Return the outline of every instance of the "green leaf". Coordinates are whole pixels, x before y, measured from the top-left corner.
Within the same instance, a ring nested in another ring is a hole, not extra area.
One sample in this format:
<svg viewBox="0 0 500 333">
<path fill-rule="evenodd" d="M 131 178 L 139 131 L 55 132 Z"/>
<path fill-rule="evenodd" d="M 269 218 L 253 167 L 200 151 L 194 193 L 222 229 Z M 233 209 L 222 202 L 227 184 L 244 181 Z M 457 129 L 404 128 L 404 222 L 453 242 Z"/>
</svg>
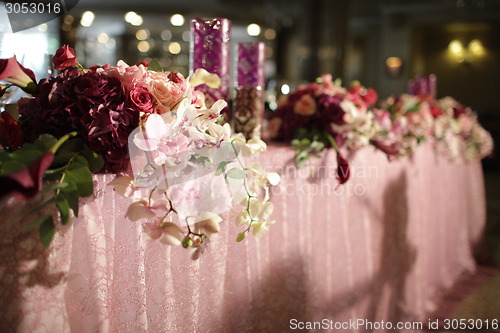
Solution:
<svg viewBox="0 0 500 333">
<path fill-rule="evenodd" d="M 16 161 L 7 161 L 9 162 L 2 163 L 0 167 L 0 174 L 10 174 L 20 170 L 26 166 L 26 165 L 20 162 Z"/>
<path fill-rule="evenodd" d="M 54 222 L 52 216 L 49 215 L 49 218 L 45 219 L 40 226 L 39 231 L 40 239 L 42 243 L 45 247 L 49 246 L 52 240 L 55 233 L 55 227 Z"/>
<path fill-rule="evenodd" d="M 29 146 L 25 148 L 24 147 L 15 151 L 10 154 L 11 159 L 22 163 L 25 165 L 27 165 L 31 163 L 37 159 L 44 154 L 44 152 L 36 149 L 33 149 Z"/>
<path fill-rule="evenodd" d="M 215 173 L 215 176 L 218 176 L 225 172 L 226 167 L 228 163 L 229 162 L 223 161 L 221 162 L 220 162 Z"/>
<path fill-rule="evenodd" d="M 245 232 L 241 232 L 239 233 L 238 234 L 236 240 L 236 242 L 241 242 L 245 237 Z"/>
<path fill-rule="evenodd" d="M 65 180 L 69 183 L 75 184 L 77 193 L 79 197 L 85 197 L 90 196 L 93 192 L 93 182 L 91 173 L 87 165 L 81 163 L 78 158 L 76 161 L 69 165 L 68 169 L 64 172 Z"/>
<path fill-rule="evenodd" d="M 51 216 L 50 214 L 46 214 L 39 217 L 34 221 L 27 225 L 25 228 L 26 231 L 30 231 L 37 228 L 46 220 L 52 217 Z"/>
<path fill-rule="evenodd" d="M 246 178 L 246 172 L 241 169 L 234 167 L 227 172 L 226 177 L 229 178 L 238 179 L 242 179 Z"/>
<path fill-rule="evenodd" d="M 149 63 L 148 70 L 159 72 L 163 72 L 163 68 L 159 62 L 158 60 L 154 59 Z"/>
<path fill-rule="evenodd" d="M 67 182 L 60 182 L 62 183 L 57 183 L 46 186 L 45 185 L 41 191 L 41 193 L 45 193 L 47 192 L 65 188 L 69 185 L 68 184 Z"/>
<path fill-rule="evenodd" d="M 74 214 L 77 218 L 79 211 L 79 197 L 76 188 L 76 186 L 74 190 L 68 190 L 62 191 L 60 195 L 64 197 L 67 201 L 69 206 L 73 211 Z"/>
<path fill-rule="evenodd" d="M 47 134 L 42 134 L 35 140 L 34 145 L 35 149 L 36 149 L 44 153 L 48 151 L 56 144 L 57 140 L 56 138 L 51 135 Z"/>
<path fill-rule="evenodd" d="M 67 199 L 63 196 L 59 196 L 57 199 L 56 205 L 59 211 L 62 224 L 64 225 L 68 224 L 70 220 L 69 209 L 69 204 Z"/>
<path fill-rule="evenodd" d="M 84 145 L 82 153 L 83 155 L 86 159 L 88 163 L 90 171 L 93 173 L 97 173 L 98 172 L 104 167 L 105 163 L 105 162 L 101 155 L 98 154 L 94 152 L 86 145 Z"/>
</svg>

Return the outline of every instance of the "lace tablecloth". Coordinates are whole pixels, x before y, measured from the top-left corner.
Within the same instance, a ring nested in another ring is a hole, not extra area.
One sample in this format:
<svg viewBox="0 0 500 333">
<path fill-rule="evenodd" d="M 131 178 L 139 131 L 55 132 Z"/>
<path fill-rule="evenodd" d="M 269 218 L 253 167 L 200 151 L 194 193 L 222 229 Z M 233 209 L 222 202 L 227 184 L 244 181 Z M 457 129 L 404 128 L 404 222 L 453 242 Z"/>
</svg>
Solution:
<svg viewBox="0 0 500 333">
<path fill-rule="evenodd" d="M 148 240 L 140 225 L 124 218 L 128 201 L 115 194 L 107 184 L 114 175 L 95 176 L 96 194 L 85 200 L 79 215 L 70 226 L 58 233 L 49 250 L 44 250 L 33 235 L 22 233 L 22 223 L 18 218 L 27 209 L 17 202 L 1 207 L 0 290 L 0 332 L 288 332 L 292 323 L 331 320 L 338 322 L 360 319 L 371 321 L 426 321 L 425 315 L 434 310 L 440 294 L 452 285 L 462 273 L 475 271 L 473 249 L 480 242 L 485 222 L 485 197 L 481 163 L 453 163 L 442 157 L 429 144 L 420 147 L 412 157 L 389 163 L 382 153 L 366 148 L 351 156 L 351 180 L 341 187 L 335 178 L 336 154 L 330 150 L 306 168 L 298 170 L 293 165 L 293 149 L 274 144 L 260 158 L 266 168 L 282 173 L 281 186 L 273 191 L 276 223 L 264 237 L 258 240 L 249 237 L 241 243 L 234 242 L 239 228 L 230 213 L 226 213 L 221 233 L 214 236 L 208 247 L 198 260 L 191 260 L 192 251 L 168 246 Z M 367 331 L 363 327 L 343 331 Z"/>
</svg>

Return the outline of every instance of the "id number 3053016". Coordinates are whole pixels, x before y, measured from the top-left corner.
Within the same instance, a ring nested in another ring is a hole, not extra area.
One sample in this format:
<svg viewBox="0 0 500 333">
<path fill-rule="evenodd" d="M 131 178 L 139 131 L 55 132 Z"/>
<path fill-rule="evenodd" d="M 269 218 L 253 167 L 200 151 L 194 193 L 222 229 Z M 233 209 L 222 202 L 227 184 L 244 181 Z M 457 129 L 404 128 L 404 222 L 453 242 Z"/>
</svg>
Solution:
<svg viewBox="0 0 500 333">
<path fill-rule="evenodd" d="M 45 3 L 41 2 L 14 2 L 16 3 L 9 2 L 5 2 L 5 7 L 8 14 L 14 13 L 15 14 L 21 14 L 19 13 L 26 14 L 53 14 L 53 13 L 57 14 L 61 12 L 61 3 L 57 2 L 49 2 Z"/>
<path fill-rule="evenodd" d="M 499 319 L 488 319 L 484 320 L 480 319 L 443 319 L 443 328 L 446 330 L 455 330 L 474 329 L 479 330 L 483 329 L 488 330 L 497 330 L 500 326 Z"/>
</svg>

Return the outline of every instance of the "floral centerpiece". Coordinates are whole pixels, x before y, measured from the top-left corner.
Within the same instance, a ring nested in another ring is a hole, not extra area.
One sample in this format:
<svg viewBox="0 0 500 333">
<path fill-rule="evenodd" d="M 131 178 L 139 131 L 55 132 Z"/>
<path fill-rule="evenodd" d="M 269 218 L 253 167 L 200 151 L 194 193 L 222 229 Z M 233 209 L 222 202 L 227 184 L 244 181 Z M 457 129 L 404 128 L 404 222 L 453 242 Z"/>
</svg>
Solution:
<svg viewBox="0 0 500 333">
<path fill-rule="evenodd" d="M 219 231 L 222 218 L 218 215 L 234 204 L 241 205 L 238 221 L 246 226 L 236 237 L 240 242 L 249 231 L 259 237 L 273 221 L 268 220 L 274 208 L 269 199 L 269 186 L 278 185 L 278 174 L 265 172 L 257 161 L 250 161 L 251 157 L 266 149 L 265 143 L 259 139 L 247 141 L 240 135 L 232 134 L 229 125 L 219 125 L 220 112 L 227 104 L 222 100 L 216 101 L 210 108 L 206 108 L 203 93 L 194 90 L 194 86 L 201 83 L 216 87 L 220 82 L 219 78 L 203 70 L 196 71 L 188 80 L 179 73 L 164 71 L 157 61 L 130 66 L 121 61 L 115 66 L 108 65 L 83 68 L 79 63 L 72 48 L 63 45 L 52 59 L 56 69 L 61 71 L 59 75 L 37 82 L 32 72 L 18 63 L 15 57 L 0 60 L 0 80 L 8 83 L 2 86 L 2 92 L 14 84 L 33 96 L 18 101 L 19 119 L 3 111 L 0 126 L 0 140 L 4 149 L 0 154 L 0 181 L 3 185 L 1 197 L 16 196 L 23 199 L 37 197 L 41 202 L 35 209 L 54 206 L 63 225 L 70 221 L 70 210 L 77 217 L 79 198 L 93 194 L 92 173 L 107 172 L 122 174 L 109 184 L 120 194 L 133 200 L 126 214 L 131 221 L 143 221 L 144 230 L 150 237 L 171 245 L 199 246 L 212 234 Z M 42 242 L 48 246 L 55 232 L 55 219 L 51 212 L 38 217 L 28 228 L 39 228 Z M 222 198 L 210 196 L 199 183 L 210 177 L 210 184 L 227 190 Z"/>
<path fill-rule="evenodd" d="M 310 156 L 315 156 L 326 147 L 332 147 L 337 151 L 338 173 L 339 183 L 345 183 L 349 177 L 349 169 L 347 161 L 340 152 L 340 148 L 345 147 L 356 149 L 369 143 L 373 114 L 369 112 L 369 108 L 377 101 L 377 93 L 372 89 L 367 89 L 359 84 L 355 84 L 348 89 L 341 86 L 339 81 L 333 82 L 331 75 L 327 74 L 312 83 L 299 87 L 296 91 L 289 95 L 282 96 L 278 108 L 270 117 L 268 129 L 270 137 L 286 141 L 290 141 L 296 150 L 296 161 L 299 167 L 303 165 Z"/>
<path fill-rule="evenodd" d="M 446 151 L 453 160 L 463 155 L 468 161 L 484 157 L 492 152 L 493 146 L 491 135 L 477 122 L 477 115 L 469 108 L 465 107 L 450 97 L 437 100 L 429 94 L 410 95 L 406 94 L 395 96 L 377 102 L 378 96 L 375 90 L 362 86 L 359 82 L 355 82 L 348 88 L 341 87 L 340 81 L 332 81 L 331 75 L 324 75 L 315 82 L 300 87 L 290 95 L 282 96 L 278 108 L 270 117 L 268 128 L 269 136 L 276 139 L 290 142 L 296 150 L 296 162 L 300 168 L 311 156 L 315 156 L 327 147 L 332 147 L 337 151 L 339 183 L 347 181 L 349 175 L 347 162 L 339 151 L 354 151 L 370 144 L 383 152 L 391 159 L 411 154 L 419 144 L 425 141 L 433 141 Z"/>
</svg>

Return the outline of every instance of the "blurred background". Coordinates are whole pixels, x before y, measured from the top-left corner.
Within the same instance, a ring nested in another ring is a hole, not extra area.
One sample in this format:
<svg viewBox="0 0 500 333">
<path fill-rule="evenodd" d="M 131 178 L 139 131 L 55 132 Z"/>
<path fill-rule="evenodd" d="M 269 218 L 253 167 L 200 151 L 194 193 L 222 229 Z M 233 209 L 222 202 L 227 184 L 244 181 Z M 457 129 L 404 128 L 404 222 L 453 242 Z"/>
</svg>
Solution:
<svg viewBox="0 0 500 333">
<path fill-rule="evenodd" d="M 342 79 L 343 85 L 349 85 L 351 81 L 358 80 L 365 86 L 375 88 L 381 98 L 406 92 L 408 79 L 433 73 L 437 76 L 437 97 L 451 96 L 476 111 L 483 126 L 492 133 L 496 147 L 494 156 L 483 161 L 488 202 L 488 222 L 486 241 L 490 258 L 500 265 L 500 180 L 498 152 L 500 133 L 500 100 L 499 96 L 500 58 L 500 0 L 212 0 L 80 0 L 77 6 L 63 17 L 15 34 L 11 32 L 4 6 L 0 3 L 0 59 L 16 55 L 25 66 L 34 69 L 38 78 L 51 74 L 50 59 L 61 44 L 73 46 L 81 63 L 85 66 L 112 64 L 121 59 L 130 64 L 157 59 L 165 69 L 189 75 L 190 21 L 196 17 L 222 17 L 232 20 L 232 46 L 241 41 L 262 41 L 266 43 L 267 106 L 270 113 L 275 109 L 280 95 L 288 93 L 300 84 L 312 81 L 323 73 L 331 73 L 333 77 Z"/>
</svg>

